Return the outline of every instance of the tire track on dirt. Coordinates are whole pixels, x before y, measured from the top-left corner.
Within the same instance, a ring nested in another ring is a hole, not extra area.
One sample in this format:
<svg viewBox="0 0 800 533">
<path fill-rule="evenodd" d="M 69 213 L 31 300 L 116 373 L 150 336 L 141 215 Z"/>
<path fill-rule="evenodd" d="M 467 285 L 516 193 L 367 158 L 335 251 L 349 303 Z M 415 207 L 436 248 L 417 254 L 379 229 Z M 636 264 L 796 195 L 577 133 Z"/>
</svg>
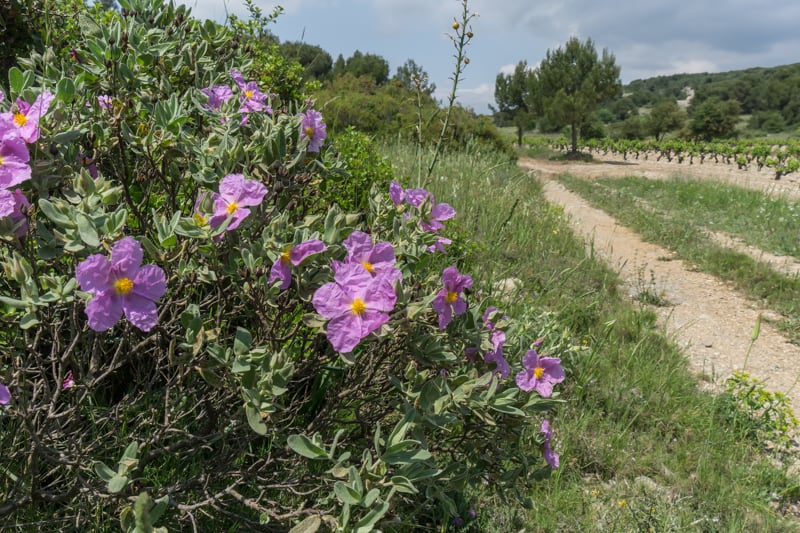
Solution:
<svg viewBox="0 0 800 533">
<path fill-rule="evenodd" d="M 742 369 L 755 324 L 763 310 L 714 276 L 692 270 L 681 260 L 673 259 L 671 253 L 662 247 L 645 242 L 635 233 L 623 226 L 603 211 L 593 208 L 581 197 L 570 192 L 552 178 L 566 172 L 583 177 L 637 175 L 646 172 L 655 179 L 654 170 L 641 168 L 636 172 L 611 165 L 587 165 L 587 173 L 581 173 L 581 166 L 572 164 L 564 166 L 545 161 L 521 159 L 519 165 L 534 172 L 543 182 L 545 197 L 549 202 L 563 206 L 576 233 L 584 238 L 587 244 L 614 269 L 618 271 L 627 291 L 634 295 L 642 290 L 642 284 L 657 292 L 668 302 L 667 306 L 654 308 L 668 336 L 684 350 L 694 371 L 713 386 L 720 386 L 735 369 Z M 799 369 L 800 347 L 789 343 L 775 328 L 762 321 L 759 337 L 754 344 L 745 369 L 752 376 L 764 380 L 766 389 L 800 397 L 800 387 L 795 387 Z"/>
</svg>

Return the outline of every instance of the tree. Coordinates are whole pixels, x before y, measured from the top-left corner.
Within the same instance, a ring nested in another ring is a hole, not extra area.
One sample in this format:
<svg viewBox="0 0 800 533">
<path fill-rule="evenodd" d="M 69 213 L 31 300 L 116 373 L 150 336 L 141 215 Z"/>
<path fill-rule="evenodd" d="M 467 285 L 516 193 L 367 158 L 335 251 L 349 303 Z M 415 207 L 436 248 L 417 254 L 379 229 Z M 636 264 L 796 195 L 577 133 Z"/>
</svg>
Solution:
<svg viewBox="0 0 800 533">
<path fill-rule="evenodd" d="M 421 91 L 429 96 L 435 93 L 436 85 L 429 82 L 429 77 L 426 71 L 412 59 L 408 59 L 402 66 L 398 67 L 394 79 L 398 80 L 402 85 L 410 90 L 416 91 L 418 84 Z"/>
<path fill-rule="evenodd" d="M 357 49 L 351 57 L 344 61 L 341 55 L 337 59 L 334 65 L 333 70 L 334 77 L 340 76 L 347 73 L 357 77 L 364 76 L 371 78 L 378 85 L 385 84 L 389 78 L 389 62 L 381 56 L 368 53 L 364 54 Z"/>
<path fill-rule="evenodd" d="M 331 72 L 333 63 L 330 54 L 319 46 L 298 41 L 296 42 L 285 42 L 280 45 L 281 50 L 288 59 L 296 61 L 304 67 L 304 77 L 308 79 L 314 79 L 321 80 L 327 78 Z"/>
<path fill-rule="evenodd" d="M 532 121 L 531 92 L 536 89 L 532 82 L 535 76 L 534 71 L 528 68 L 527 62 L 521 60 L 516 66 L 513 73 L 507 75 L 502 73 L 497 74 L 494 97 L 498 107 L 489 106 L 499 120 L 512 123 L 517 129 L 518 144 L 522 145 L 522 137 L 524 128 L 530 125 Z"/>
<path fill-rule="evenodd" d="M 572 134 L 571 149 L 573 153 L 577 152 L 577 142 L 580 125 L 588 119 L 601 102 L 621 95 L 620 69 L 615 63 L 615 57 L 604 48 L 600 59 L 590 38 L 584 44 L 576 37 L 572 37 L 563 48 L 559 48 L 554 51 L 548 50 L 545 58 L 536 72 L 536 90 L 532 92 L 537 113 L 543 116 L 549 121 L 562 126 L 570 126 Z"/>
<path fill-rule="evenodd" d="M 695 136 L 707 140 L 718 138 L 726 138 L 734 136 L 740 113 L 740 103 L 735 100 L 724 101 L 715 96 L 700 102 L 693 101 L 690 107 L 690 118 L 689 128 Z"/>
<path fill-rule="evenodd" d="M 647 128 L 650 134 L 654 136 L 656 141 L 659 141 L 664 133 L 682 128 L 686 118 L 685 113 L 674 100 L 663 100 L 654 105 L 647 120 Z"/>
</svg>

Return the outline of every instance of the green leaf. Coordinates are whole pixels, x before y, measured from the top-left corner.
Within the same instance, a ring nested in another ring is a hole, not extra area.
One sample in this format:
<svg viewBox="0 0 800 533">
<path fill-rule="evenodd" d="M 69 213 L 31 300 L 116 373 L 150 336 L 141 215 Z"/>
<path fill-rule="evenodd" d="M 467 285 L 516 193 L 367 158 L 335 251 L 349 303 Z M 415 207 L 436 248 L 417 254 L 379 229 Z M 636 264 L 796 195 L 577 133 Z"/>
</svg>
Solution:
<svg viewBox="0 0 800 533">
<path fill-rule="evenodd" d="M 75 86 L 73 80 L 67 77 L 64 77 L 58 82 L 57 87 L 56 95 L 58 99 L 65 102 L 69 102 L 73 99 L 75 91 Z"/>
<path fill-rule="evenodd" d="M 82 213 L 77 213 L 75 218 L 78 226 L 78 231 L 82 241 L 91 247 L 98 247 L 100 244 L 99 237 L 95 228 L 90 219 Z"/>
<path fill-rule="evenodd" d="M 388 453 L 381 456 L 381 460 L 389 464 L 404 464 L 425 461 L 432 457 L 431 453 L 426 450 L 420 449 L 414 450 L 406 450 L 398 452 Z"/>
<path fill-rule="evenodd" d="M 117 473 L 114 471 L 104 463 L 100 461 L 96 461 L 94 464 L 94 469 L 97 474 L 103 481 L 108 482 L 112 479 L 117 476 Z"/>
<path fill-rule="evenodd" d="M 357 523 L 355 525 L 355 529 L 356 533 L 369 533 L 374 530 L 373 526 L 385 515 L 389 508 L 389 502 L 383 502 L 375 508 Z"/>
<path fill-rule="evenodd" d="M 250 347 L 252 342 L 252 335 L 246 330 L 238 326 L 235 335 L 234 344 L 233 348 L 236 355 L 240 356 L 245 355 L 250 351 Z"/>
<path fill-rule="evenodd" d="M 415 494 L 419 492 L 418 490 L 408 478 L 401 476 L 393 476 L 390 481 L 393 487 L 399 492 L 409 494 Z"/>
<path fill-rule="evenodd" d="M 3 296 L 0 296 L 0 302 L 13 308 L 19 309 L 23 309 L 27 308 L 30 304 L 21 300 Z"/>
<path fill-rule="evenodd" d="M 380 494 L 380 490 L 376 488 L 372 488 L 364 497 L 363 500 L 362 505 L 367 508 L 371 507 L 372 505 L 377 499 Z"/>
<path fill-rule="evenodd" d="M 321 521 L 320 517 L 316 515 L 313 515 L 308 517 L 298 524 L 293 527 L 288 533 L 314 533 L 320 529 L 321 525 Z"/>
<path fill-rule="evenodd" d="M 24 89 L 24 77 L 22 72 L 19 68 L 15 67 L 11 67 L 8 72 L 9 85 L 12 93 L 13 94 L 20 96 Z"/>
<path fill-rule="evenodd" d="M 341 481 L 337 481 L 334 485 L 334 492 L 339 499 L 344 503 L 352 505 L 357 505 L 361 502 L 362 498 L 361 494 L 347 484 Z"/>
<path fill-rule="evenodd" d="M 109 492 L 113 493 L 117 493 L 125 489 L 129 481 L 127 476 L 115 475 L 108 483 L 108 488 Z"/>
<path fill-rule="evenodd" d="M 262 435 L 266 435 L 267 431 L 267 427 L 263 420 L 262 416 L 260 411 L 250 404 L 246 404 L 245 407 L 246 412 L 247 420 L 251 428 L 258 434 Z"/>
<path fill-rule="evenodd" d="M 45 216 L 53 222 L 64 228 L 74 228 L 76 224 L 64 214 L 57 210 L 52 203 L 45 199 L 39 199 L 38 204 Z"/>
<path fill-rule="evenodd" d="M 34 311 L 30 311 L 23 316 L 20 320 L 20 326 L 24 331 L 39 324 L 40 323 Z"/>
<path fill-rule="evenodd" d="M 122 460 L 131 459 L 135 459 L 138 454 L 139 449 L 139 445 L 137 441 L 132 441 L 126 448 L 122 456 Z"/>
<path fill-rule="evenodd" d="M 501 413 L 517 416 L 525 416 L 525 413 L 521 410 L 511 405 L 505 404 L 501 404 L 498 403 L 494 404 L 489 404 L 489 408 L 490 408 Z"/>
<path fill-rule="evenodd" d="M 288 437 L 287 442 L 288 446 L 294 451 L 300 455 L 312 459 L 319 459 L 328 458 L 328 455 L 324 449 L 315 444 L 305 436 L 301 434 L 296 434 Z"/>
</svg>

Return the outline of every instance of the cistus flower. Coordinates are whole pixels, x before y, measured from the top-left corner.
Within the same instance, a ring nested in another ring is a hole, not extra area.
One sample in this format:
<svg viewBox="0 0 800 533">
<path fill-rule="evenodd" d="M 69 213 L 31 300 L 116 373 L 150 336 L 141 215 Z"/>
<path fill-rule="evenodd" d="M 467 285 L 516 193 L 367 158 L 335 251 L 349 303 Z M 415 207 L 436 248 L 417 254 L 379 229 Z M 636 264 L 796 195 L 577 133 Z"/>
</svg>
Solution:
<svg viewBox="0 0 800 533">
<path fill-rule="evenodd" d="M 233 97 L 233 93 L 230 87 L 226 86 L 216 85 L 209 88 L 204 88 L 200 91 L 208 97 L 207 103 L 204 105 L 207 109 L 214 110 L 218 110 L 224 102 L 226 102 Z"/>
<path fill-rule="evenodd" d="M 388 242 L 373 243 L 370 235 L 357 230 L 351 233 L 343 243 L 348 254 L 344 262 L 348 264 L 359 264 L 374 277 L 382 277 L 393 283 L 402 279 L 402 273 L 395 266 L 395 256 L 392 244 Z M 334 271 L 339 267 L 339 262 L 334 262 Z"/>
<path fill-rule="evenodd" d="M 323 252 L 327 249 L 326 245 L 319 239 L 313 239 L 296 245 L 290 245 L 286 249 L 273 264 L 270 272 L 269 283 L 271 284 L 277 280 L 281 281 L 280 289 L 285 290 L 291 285 L 291 265 L 299 266 L 304 259 L 311 255 Z"/>
<path fill-rule="evenodd" d="M 229 174 L 222 179 L 219 185 L 219 193 L 212 193 L 214 211 L 209 221 L 210 227 L 215 228 L 222 224 L 229 217 L 233 217 L 226 229 L 229 231 L 237 228 L 250 212 L 249 207 L 260 205 L 268 191 L 266 186 L 257 180 L 248 180 L 241 174 Z"/>
<path fill-rule="evenodd" d="M 232 78 L 241 91 L 240 100 L 241 105 L 238 111 L 244 113 L 265 111 L 271 115 L 273 110 L 265 103 L 267 95 L 261 93 L 256 82 L 252 81 L 246 82 L 239 71 L 232 69 L 230 72 Z"/>
<path fill-rule="evenodd" d="M 116 243 L 112 250 L 110 260 L 100 254 L 91 255 L 77 266 L 76 277 L 81 290 L 94 295 L 85 308 L 90 328 L 96 331 L 106 331 L 115 325 L 124 315 L 128 321 L 141 330 L 147 332 L 157 324 L 158 318 L 157 308 L 155 303 L 166 291 L 166 279 L 164 271 L 156 265 L 151 264 L 142 266 L 143 252 L 140 243 L 131 237 L 125 237 Z"/>
<path fill-rule="evenodd" d="M 396 302 L 395 290 L 389 282 L 382 277 L 374 277 L 359 264 L 341 264 L 334 274 L 334 282 L 326 283 L 313 294 L 312 303 L 318 313 L 329 320 L 326 327 L 327 337 L 336 352 L 349 353 L 368 335 L 390 320 L 388 314 L 394 307 Z"/>
<path fill-rule="evenodd" d="M 390 197 L 395 205 L 398 206 L 402 204 L 405 199 L 405 193 L 401 185 L 397 182 L 393 180 L 390 184 L 389 191 Z"/>
<path fill-rule="evenodd" d="M 506 379 L 510 374 L 511 370 L 510 366 L 504 356 L 503 351 L 503 347 L 506 340 L 506 336 L 504 331 L 498 329 L 491 331 L 490 340 L 492 344 L 492 349 L 485 354 L 484 361 L 488 364 L 494 363 L 494 372 L 500 375 L 501 378 Z"/>
<path fill-rule="evenodd" d="M 467 309 L 467 305 L 461 296 L 463 290 L 472 286 L 473 282 L 471 276 L 459 274 L 456 267 L 452 266 L 444 269 L 442 276 L 444 287 L 436 296 L 432 304 L 434 309 L 438 314 L 438 322 L 440 330 L 444 330 L 453 318 L 453 314 L 458 315 L 465 313 Z"/>
<path fill-rule="evenodd" d="M 0 120 L 11 123 L 14 129 L 14 134 L 23 140 L 27 143 L 34 143 L 40 137 L 39 123 L 40 119 L 46 114 L 52 101 L 55 97 L 52 93 L 45 91 L 38 96 L 32 105 L 18 99 L 16 103 L 17 108 L 16 112 L 9 112 L 0 114 Z"/>
<path fill-rule="evenodd" d="M 535 389 L 542 397 L 547 397 L 551 396 L 553 389 L 553 385 L 562 382 L 565 378 L 565 374 L 559 358 L 543 357 L 540 358 L 535 350 L 528 350 L 523 359 L 523 365 L 524 369 L 517 374 L 516 379 L 517 386 L 523 391 L 528 392 Z"/>
<path fill-rule="evenodd" d="M 322 116 L 320 112 L 313 109 L 309 109 L 300 115 L 304 117 L 301 122 L 301 140 L 309 139 L 308 152 L 319 152 L 323 142 L 327 136 L 326 129 L 326 125 L 322 120 Z"/>
<path fill-rule="evenodd" d="M 432 207 L 429 215 L 421 223 L 422 230 L 436 232 L 446 227 L 440 222 L 453 218 L 456 214 L 455 210 L 447 203 L 443 203 L 435 204 L 432 196 L 430 196 Z"/>
<path fill-rule="evenodd" d="M 113 109 L 113 100 L 111 96 L 107 95 L 98 95 L 98 103 L 101 109 L 108 111 Z"/>
<path fill-rule="evenodd" d="M 8 217 L 14 232 L 14 236 L 20 238 L 26 236 L 28 229 L 27 214 L 30 204 L 28 200 L 22 191 L 18 189 L 11 191 L 0 189 L 0 218 L 4 218 Z"/>
<path fill-rule="evenodd" d="M 543 454 L 545 460 L 553 469 L 557 469 L 559 467 L 560 461 L 559 455 L 551 448 L 551 439 L 554 431 L 550 429 L 548 420 L 543 420 L 541 427 L 541 432 L 544 433 Z"/>
<path fill-rule="evenodd" d="M 31 178 L 31 168 L 29 164 L 30 155 L 26 145 L 20 138 L 14 137 L 7 137 L 0 141 L 0 188 L 7 189 L 25 182 Z M 4 134 L 0 131 L 0 138 Z"/>
<path fill-rule="evenodd" d="M 0 382 L 0 405 L 5 405 L 9 403 L 11 398 L 10 392 L 7 386 Z"/>
<path fill-rule="evenodd" d="M 432 245 L 428 246 L 427 251 L 432 252 L 438 251 L 442 253 L 446 253 L 444 246 L 447 245 L 452 244 L 451 240 L 444 237 L 438 237 L 436 242 Z"/>
<path fill-rule="evenodd" d="M 62 390 L 65 390 L 73 387 L 74 385 L 74 380 L 72 371 L 70 370 L 66 374 L 62 383 Z"/>
</svg>

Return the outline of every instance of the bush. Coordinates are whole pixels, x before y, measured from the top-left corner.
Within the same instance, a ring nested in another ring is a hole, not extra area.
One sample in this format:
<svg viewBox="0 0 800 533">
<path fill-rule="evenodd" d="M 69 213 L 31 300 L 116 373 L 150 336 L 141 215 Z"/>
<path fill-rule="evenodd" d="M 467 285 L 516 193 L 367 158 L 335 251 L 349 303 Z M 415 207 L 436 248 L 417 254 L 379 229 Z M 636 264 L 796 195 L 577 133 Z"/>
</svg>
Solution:
<svg viewBox="0 0 800 533">
<path fill-rule="evenodd" d="M 325 146 L 321 115 L 294 102 L 278 107 L 251 78 L 265 67 L 246 61 L 231 29 L 190 18 L 188 9 L 156 0 L 121 0 L 122 13 L 108 26 L 84 21 L 74 43 L 79 62 L 46 50 L 11 69 L 0 121 L 4 167 L 0 173 L 0 317 L 0 447 L 3 451 L 0 514 L 5 524 L 36 521 L 45 529 L 115 530 L 110 517 L 118 512 L 123 530 L 149 530 L 153 524 L 179 529 L 229 530 L 263 528 L 283 531 L 303 519 L 303 528 L 368 531 L 445 524 L 466 513 L 471 488 L 485 486 L 511 493 L 546 475 L 558 464 L 543 417 L 559 402 L 551 387 L 565 378 L 557 358 L 539 358 L 534 347 L 556 357 L 572 352 L 546 314 L 513 321 L 483 304 L 468 278 L 440 252 L 449 242 L 440 234 L 454 210 L 421 189 L 385 188 L 386 164 L 366 154 L 370 143 L 356 132 L 338 139 L 343 159 Z M 362 207 L 363 187 L 374 182 L 364 212 L 348 214 L 330 200 Z M 353 188 L 330 187 L 350 165 Z"/>
</svg>

